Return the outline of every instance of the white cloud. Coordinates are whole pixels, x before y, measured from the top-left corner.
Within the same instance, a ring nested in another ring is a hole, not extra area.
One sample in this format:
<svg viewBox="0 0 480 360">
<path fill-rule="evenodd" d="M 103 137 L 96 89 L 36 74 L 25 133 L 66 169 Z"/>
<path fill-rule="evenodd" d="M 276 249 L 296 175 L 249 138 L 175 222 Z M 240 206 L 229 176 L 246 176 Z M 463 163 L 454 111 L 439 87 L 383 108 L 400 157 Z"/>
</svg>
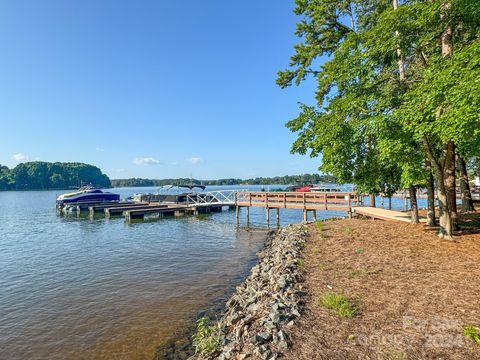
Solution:
<svg viewBox="0 0 480 360">
<path fill-rule="evenodd" d="M 191 157 L 193 158 L 189 158 L 186 160 L 193 164 L 198 164 L 202 162 L 203 160 L 202 158 L 196 157 Z"/>
<path fill-rule="evenodd" d="M 143 158 L 135 158 L 132 162 L 136 165 L 158 165 L 162 164 L 160 161 L 152 157 L 145 157 Z"/>
<path fill-rule="evenodd" d="M 26 155 L 22 153 L 18 153 L 13 155 L 12 154 L 12 159 L 18 162 L 27 161 L 28 161 L 29 157 Z"/>
<path fill-rule="evenodd" d="M 95 149 L 97 151 L 101 152 L 106 151 L 102 148 L 97 146 Z"/>
</svg>

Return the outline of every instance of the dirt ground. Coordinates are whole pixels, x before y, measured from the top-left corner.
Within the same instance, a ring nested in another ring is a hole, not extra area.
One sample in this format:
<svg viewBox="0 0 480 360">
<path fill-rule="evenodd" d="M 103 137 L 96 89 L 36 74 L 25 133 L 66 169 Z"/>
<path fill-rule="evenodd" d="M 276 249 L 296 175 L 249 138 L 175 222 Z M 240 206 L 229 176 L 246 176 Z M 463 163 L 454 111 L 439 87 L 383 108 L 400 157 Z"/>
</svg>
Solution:
<svg viewBox="0 0 480 360">
<path fill-rule="evenodd" d="M 480 326 L 480 232 L 474 229 L 480 218 L 479 213 L 463 218 L 462 229 L 453 241 L 439 240 L 435 230 L 414 224 L 354 219 L 325 221 L 322 230 L 314 224 L 310 224 L 310 237 L 304 250 L 304 283 L 308 293 L 304 313 L 300 321 L 292 327 L 291 338 L 293 346 L 285 355 L 285 359 L 382 359 L 386 360 L 421 359 L 480 359 L 480 344 L 466 338 L 464 334 L 464 326 Z M 326 291 L 344 294 L 361 310 L 354 318 L 343 318 L 317 304 L 319 299 Z"/>
</svg>

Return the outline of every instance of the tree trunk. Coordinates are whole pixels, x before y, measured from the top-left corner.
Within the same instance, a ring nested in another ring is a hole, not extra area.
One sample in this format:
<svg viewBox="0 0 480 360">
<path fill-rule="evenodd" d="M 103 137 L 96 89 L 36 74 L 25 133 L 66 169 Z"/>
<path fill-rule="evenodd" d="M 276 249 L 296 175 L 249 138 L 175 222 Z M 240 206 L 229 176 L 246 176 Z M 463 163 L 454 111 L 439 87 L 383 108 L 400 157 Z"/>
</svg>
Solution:
<svg viewBox="0 0 480 360">
<path fill-rule="evenodd" d="M 388 209 L 392 210 L 390 209 L 392 209 L 392 196 L 389 196 L 388 199 Z"/>
<path fill-rule="evenodd" d="M 476 173 L 479 178 L 480 178 L 480 156 L 477 156 L 476 167 Z"/>
<path fill-rule="evenodd" d="M 458 218 L 456 202 L 456 182 L 455 149 L 455 145 L 453 141 L 449 141 L 447 145 L 447 151 L 445 155 L 445 187 L 446 193 L 449 212 L 451 213 L 452 223 L 453 229 L 456 230 L 458 226 Z"/>
<path fill-rule="evenodd" d="M 472 197 L 468 180 L 468 177 L 465 160 L 459 154 L 457 157 L 457 166 L 459 174 L 460 189 L 462 202 L 462 206 L 461 211 L 466 212 L 473 211 L 474 207 Z"/>
<path fill-rule="evenodd" d="M 453 29 L 450 23 L 447 23 L 443 32 L 441 35 L 441 49 L 443 57 L 449 56 L 453 54 L 453 43 L 452 41 Z M 448 1 L 444 1 L 441 6 L 441 12 L 440 17 L 442 21 L 445 17 L 445 14 L 451 10 L 451 5 Z"/>
<path fill-rule="evenodd" d="M 418 207 L 417 204 L 416 187 L 414 186 L 410 186 L 409 188 L 409 192 L 411 208 L 411 222 L 414 223 L 419 223 Z"/>
<path fill-rule="evenodd" d="M 435 226 L 436 222 L 435 215 L 435 202 L 434 181 L 433 175 L 431 171 L 431 169 L 429 172 L 429 176 L 427 180 L 427 225 L 431 227 Z M 427 168 L 430 169 L 429 165 L 427 165 Z"/>
<path fill-rule="evenodd" d="M 401 44 L 397 44 L 396 50 L 397 58 L 397 63 L 399 71 L 399 78 L 400 82 L 404 82 L 406 79 L 405 66 L 405 62 L 400 45 Z M 392 3 L 394 10 L 398 10 L 398 0 L 392 0 Z M 400 35 L 398 30 L 395 30 L 395 36 L 398 37 Z"/>
<path fill-rule="evenodd" d="M 443 154 L 443 161 L 435 157 L 427 137 L 424 137 L 424 148 L 428 157 L 428 159 L 434 170 L 437 180 L 437 187 L 439 211 L 439 223 L 440 227 L 439 232 L 439 237 L 450 240 L 452 239 L 453 231 L 453 227 L 452 214 L 448 206 L 449 202 L 447 201 L 446 178 L 445 171 L 448 158 L 452 156 L 452 147 L 447 144 L 444 145 Z"/>
<path fill-rule="evenodd" d="M 375 195 L 373 194 L 369 194 L 369 206 L 372 207 L 376 207 L 376 202 Z"/>
<path fill-rule="evenodd" d="M 438 193 L 439 213 L 440 211 L 439 220 L 440 228 L 439 232 L 439 236 L 442 238 L 451 240 L 453 233 L 453 224 L 451 214 L 448 208 L 447 196 L 445 187 L 444 182 L 444 177 L 442 173 L 441 177 L 441 181 L 438 182 Z"/>
</svg>

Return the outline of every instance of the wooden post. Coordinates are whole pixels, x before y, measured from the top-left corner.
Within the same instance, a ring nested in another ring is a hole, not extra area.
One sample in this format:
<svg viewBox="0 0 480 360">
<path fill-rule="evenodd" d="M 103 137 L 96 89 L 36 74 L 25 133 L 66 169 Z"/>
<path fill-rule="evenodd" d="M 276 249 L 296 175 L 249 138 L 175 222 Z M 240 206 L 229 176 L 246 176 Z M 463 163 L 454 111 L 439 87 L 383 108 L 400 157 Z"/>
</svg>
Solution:
<svg viewBox="0 0 480 360">
<path fill-rule="evenodd" d="M 268 207 L 264 208 L 266 209 L 266 217 L 267 225 L 269 225 L 270 219 L 270 212 Z"/>
<path fill-rule="evenodd" d="M 303 213 L 303 217 L 305 224 L 307 221 L 307 212 L 306 208 L 304 208 Z"/>
<path fill-rule="evenodd" d="M 351 219 L 352 219 L 352 214 L 351 199 L 351 195 L 349 192 L 348 197 L 348 218 Z"/>
<path fill-rule="evenodd" d="M 236 222 L 237 226 L 239 222 L 239 207 L 240 206 L 236 205 Z"/>
<path fill-rule="evenodd" d="M 324 196 L 325 206 L 325 210 L 327 210 L 327 193 L 325 193 Z"/>
<path fill-rule="evenodd" d="M 250 219 L 250 207 L 247 207 L 246 215 L 247 225 L 249 225 Z"/>
<path fill-rule="evenodd" d="M 284 208 L 288 207 L 286 205 L 286 193 L 283 194 L 283 198 Z"/>
<path fill-rule="evenodd" d="M 276 211 L 276 223 L 278 227 L 280 224 L 280 208 L 277 208 Z"/>
<path fill-rule="evenodd" d="M 314 221 L 317 221 L 317 211 L 315 210 L 313 210 L 313 217 Z"/>
</svg>

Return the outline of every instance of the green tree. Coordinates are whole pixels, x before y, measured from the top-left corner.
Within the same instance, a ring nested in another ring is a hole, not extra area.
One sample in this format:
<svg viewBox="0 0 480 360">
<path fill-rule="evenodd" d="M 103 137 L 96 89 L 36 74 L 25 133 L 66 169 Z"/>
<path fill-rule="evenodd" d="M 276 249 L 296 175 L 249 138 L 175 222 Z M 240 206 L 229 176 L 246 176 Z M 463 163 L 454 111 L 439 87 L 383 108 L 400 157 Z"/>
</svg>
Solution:
<svg viewBox="0 0 480 360">
<path fill-rule="evenodd" d="M 296 46 L 289 69 L 279 73 L 277 83 L 282 87 L 300 83 L 308 75 L 315 76 L 318 82 L 316 107 L 302 105 L 300 115 L 286 125 L 293 131 L 299 133 L 291 151 L 303 153 L 309 151 L 311 156 L 322 154 L 322 170 L 331 172 L 340 182 L 353 180 L 360 189 L 376 194 L 387 183 L 394 186 L 396 177 L 385 177 L 385 168 L 394 164 L 400 176 L 400 184 L 413 190 L 415 186 L 432 182 L 425 160 L 435 172 L 441 213 L 440 236 L 451 238 L 456 213 L 455 204 L 455 148 L 463 149 L 464 153 L 470 154 L 479 147 L 479 49 L 478 37 L 479 11 L 473 0 L 437 1 L 406 1 L 401 3 L 376 0 L 361 1 L 297 0 L 295 13 L 303 17 L 297 25 L 297 33 L 303 42 Z M 328 59 L 317 69 L 318 60 L 326 55 Z"/>
</svg>

